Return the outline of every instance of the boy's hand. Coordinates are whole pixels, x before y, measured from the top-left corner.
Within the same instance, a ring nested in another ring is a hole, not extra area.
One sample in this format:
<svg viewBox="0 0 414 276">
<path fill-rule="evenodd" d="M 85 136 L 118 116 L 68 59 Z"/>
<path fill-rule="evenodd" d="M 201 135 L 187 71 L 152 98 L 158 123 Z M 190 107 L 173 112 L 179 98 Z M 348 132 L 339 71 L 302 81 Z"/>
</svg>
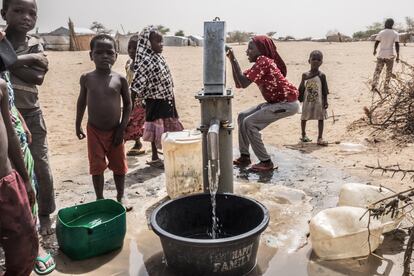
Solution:
<svg viewBox="0 0 414 276">
<path fill-rule="evenodd" d="M 25 129 L 24 131 L 25 131 L 27 142 L 29 145 L 32 144 L 32 135 L 29 129 Z"/>
<path fill-rule="evenodd" d="M 326 109 L 327 109 L 329 105 L 328 104 L 326 101 L 324 104 L 323 102 L 323 108 Z"/>
<path fill-rule="evenodd" d="M 399 63 L 400 59 L 398 55 L 396 58 L 396 62 Z"/>
<path fill-rule="evenodd" d="M 48 63 L 47 55 L 44 53 L 35 53 L 37 54 L 32 54 L 34 58 L 35 67 L 36 65 L 38 66 L 46 71 L 48 70 L 48 66 L 49 62 Z"/>
<path fill-rule="evenodd" d="M 373 52 L 374 57 L 375 55 L 376 57 L 377 52 L 375 49 Z"/>
<path fill-rule="evenodd" d="M 121 127 L 117 127 L 117 129 L 115 131 L 113 138 L 113 142 L 112 142 L 114 146 L 118 146 L 119 145 L 123 142 L 124 134 L 124 129 Z"/>
<path fill-rule="evenodd" d="M 76 129 L 76 134 L 79 140 L 81 140 L 85 138 L 86 136 L 84 133 L 83 129 L 81 128 L 83 127 L 80 127 Z"/>
<path fill-rule="evenodd" d="M 35 193 L 32 187 L 30 180 L 25 183 L 26 189 L 27 194 L 31 209 L 35 205 L 36 199 Z"/>
</svg>

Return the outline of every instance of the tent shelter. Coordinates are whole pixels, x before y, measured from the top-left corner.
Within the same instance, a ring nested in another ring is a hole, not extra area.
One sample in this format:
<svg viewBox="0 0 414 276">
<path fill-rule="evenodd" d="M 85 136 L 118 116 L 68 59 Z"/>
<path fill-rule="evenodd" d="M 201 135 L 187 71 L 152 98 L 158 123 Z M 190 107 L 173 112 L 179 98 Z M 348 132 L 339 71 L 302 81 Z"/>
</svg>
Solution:
<svg viewBox="0 0 414 276">
<path fill-rule="evenodd" d="M 190 35 L 187 37 L 189 41 L 189 45 L 194 46 L 201 46 L 202 48 L 203 44 L 203 40 L 204 41 L 203 37 L 194 35 Z"/>
<path fill-rule="evenodd" d="M 163 36 L 164 42 L 164 46 L 187 46 L 189 45 L 188 40 L 188 38 L 179 36 Z"/>
<path fill-rule="evenodd" d="M 117 49 L 120 55 L 121 54 L 128 54 L 128 44 L 129 40 L 134 34 L 135 33 L 123 35 L 117 32 L 115 36 L 115 40 L 117 44 Z"/>
</svg>

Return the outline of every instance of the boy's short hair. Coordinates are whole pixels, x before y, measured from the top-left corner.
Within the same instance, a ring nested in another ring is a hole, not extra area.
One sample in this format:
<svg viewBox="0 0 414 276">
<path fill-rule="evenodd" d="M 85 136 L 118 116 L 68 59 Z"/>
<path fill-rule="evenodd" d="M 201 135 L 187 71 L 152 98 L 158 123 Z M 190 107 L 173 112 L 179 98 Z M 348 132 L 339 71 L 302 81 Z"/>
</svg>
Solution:
<svg viewBox="0 0 414 276">
<path fill-rule="evenodd" d="M 115 50 L 117 53 L 117 44 L 114 38 L 111 36 L 107 34 L 98 34 L 91 39 L 90 44 L 90 50 L 93 51 L 96 45 L 96 43 L 97 41 L 110 40 L 113 44 Z"/>
<path fill-rule="evenodd" d="M 392 28 L 394 24 L 394 20 L 391 18 L 387 18 L 389 19 L 386 19 L 384 26 L 385 24 L 385 28 L 386 27 Z"/>
<path fill-rule="evenodd" d="M 319 55 L 323 60 L 323 53 L 319 50 L 314 50 L 310 53 L 309 58 L 309 59 L 314 55 Z"/>
<path fill-rule="evenodd" d="M 3 10 L 6 11 L 7 11 L 7 10 L 9 6 L 13 0 L 3 0 L 2 7 Z M 35 3 L 37 4 L 36 2 L 38 1 L 34 0 Z"/>
</svg>

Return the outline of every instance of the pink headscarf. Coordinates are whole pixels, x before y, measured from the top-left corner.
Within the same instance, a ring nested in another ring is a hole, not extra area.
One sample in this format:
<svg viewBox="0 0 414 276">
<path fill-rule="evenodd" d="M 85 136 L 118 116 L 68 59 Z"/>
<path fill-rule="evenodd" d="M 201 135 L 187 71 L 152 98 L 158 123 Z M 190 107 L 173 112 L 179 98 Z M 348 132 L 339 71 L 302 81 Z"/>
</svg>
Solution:
<svg viewBox="0 0 414 276">
<path fill-rule="evenodd" d="M 287 69 L 285 64 L 283 60 L 278 53 L 275 45 L 272 39 L 267 36 L 263 35 L 253 36 L 252 40 L 255 44 L 261 54 L 265 56 L 274 60 L 278 68 L 281 72 L 284 77 L 286 77 L 287 73 Z"/>
</svg>

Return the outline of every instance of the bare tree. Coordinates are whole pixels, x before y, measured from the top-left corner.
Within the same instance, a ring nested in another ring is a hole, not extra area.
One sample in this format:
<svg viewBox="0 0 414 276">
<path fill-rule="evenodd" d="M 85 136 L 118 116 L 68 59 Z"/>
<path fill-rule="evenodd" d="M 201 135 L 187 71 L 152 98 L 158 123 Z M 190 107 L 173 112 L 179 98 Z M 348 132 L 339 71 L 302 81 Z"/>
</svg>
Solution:
<svg viewBox="0 0 414 276">
<path fill-rule="evenodd" d="M 228 33 L 227 42 L 231 43 L 236 42 L 240 44 L 244 42 L 246 42 L 255 34 L 251 32 L 237 31 L 233 31 Z"/>
<path fill-rule="evenodd" d="M 90 29 L 95 31 L 98 34 L 108 34 L 112 32 L 112 30 L 106 28 L 102 23 L 95 21 L 94 21 L 90 27 Z"/>
<path fill-rule="evenodd" d="M 414 18 L 410 17 L 405 17 L 406 25 L 407 28 L 406 31 L 412 33 L 414 32 Z"/>
<path fill-rule="evenodd" d="M 159 32 L 163 35 L 166 35 L 169 31 L 170 33 L 170 29 L 162 25 L 157 25 L 157 28 Z"/>
<path fill-rule="evenodd" d="M 175 36 L 180 36 L 184 37 L 185 35 L 184 31 L 182 30 L 177 30 L 179 31 L 175 32 Z"/>
</svg>

